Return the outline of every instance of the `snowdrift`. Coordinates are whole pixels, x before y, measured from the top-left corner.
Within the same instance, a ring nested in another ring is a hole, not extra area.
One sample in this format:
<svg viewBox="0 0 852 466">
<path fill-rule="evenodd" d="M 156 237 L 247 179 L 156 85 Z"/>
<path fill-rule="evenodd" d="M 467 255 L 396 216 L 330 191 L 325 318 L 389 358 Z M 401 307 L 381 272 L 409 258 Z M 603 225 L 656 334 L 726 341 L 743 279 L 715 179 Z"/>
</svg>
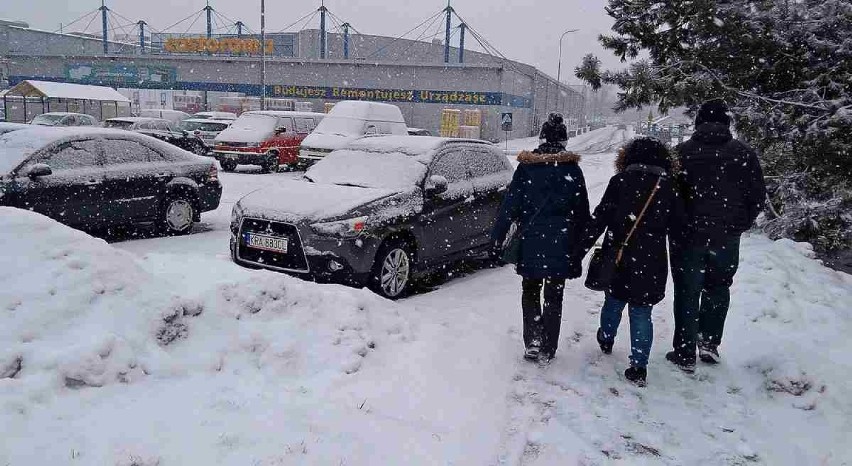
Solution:
<svg viewBox="0 0 852 466">
<path fill-rule="evenodd" d="M 76 396 L 103 396 L 167 381 L 180 384 L 193 377 L 212 382 L 216 378 L 250 377 L 262 371 L 265 377 L 278 377 L 290 384 L 318 390 L 357 372 L 372 353 L 409 338 L 409 327 L 393 303 L 381 299 L 367 291 L 308 283 L 282 275 L 260 271 L 252 273 L 249 281 L 223 284 L 200 296 L 183 296 L 177 287 L 146 272 L 132 255 L 40 215 L 18 209 L 0 208 L 0 243 L 5 247 L 0 259 L 0 411 L 0 434 L 8 440 L 0 451 L 0 463 L 23 464 L 32 459 L 34 443 L 48 447 L 59 439 L 40 431 L 33 417 L 50 404 L 68 407 Z M 89 447 L 87 464 L 121 464 L 111 449 L 116 446 L 85 434 L 77 449 Z M 64 464 L 66 455 L 51 459 Z M 82 414 L 72 410 L 71 418 Z"/>
</svg>

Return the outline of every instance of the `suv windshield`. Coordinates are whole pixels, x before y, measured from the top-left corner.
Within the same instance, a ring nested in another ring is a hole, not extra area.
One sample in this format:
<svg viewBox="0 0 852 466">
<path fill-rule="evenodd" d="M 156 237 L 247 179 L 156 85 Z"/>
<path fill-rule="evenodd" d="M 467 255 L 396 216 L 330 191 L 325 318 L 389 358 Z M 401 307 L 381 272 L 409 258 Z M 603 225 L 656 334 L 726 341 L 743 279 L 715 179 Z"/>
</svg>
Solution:
<svg viewBox="0 0 852 466">
<path fill-rule="evenodd" d="M 60 122 L 66 115 L 55 115 L 44 114 L 36 116 L 33 119 L 30 124 L 37 125 L 54 126 Z"/>
<path fill-rule="evenodd" d="M 119 120 L 108 120 L 103 123 L 104 128 L 111 128 L 128 129 L 133 125 L 133 121 Z"/>
<path fill-rule="evenodd" d="M 428 167 L 414 157 L 397 152 L 384 153 L 349 150 L 344 149 L 335 151 L 311 167 L 306 173 L 305 178 L 315 183 L 372 188 L 400 190 L 406 190 L 415 187 L 421 183 L 425 176 Z"/>
<path fill-rule="evenodd" d="M 260 114 L 243 114 L 232 124 L 232 128 L 240 130 L 246 130 L 262 132 L 272 132 L 275 128 L 277 122 L 277 118 L 273 116 Z"/>
<path fill-rule="evenodd" d="M 364 120 L 350 118 L 329 116 L 325 118 L 319 123 L 313 133 L 347 136 L 358 135 L 364 134 L 365 124 Z"/>
</svg>

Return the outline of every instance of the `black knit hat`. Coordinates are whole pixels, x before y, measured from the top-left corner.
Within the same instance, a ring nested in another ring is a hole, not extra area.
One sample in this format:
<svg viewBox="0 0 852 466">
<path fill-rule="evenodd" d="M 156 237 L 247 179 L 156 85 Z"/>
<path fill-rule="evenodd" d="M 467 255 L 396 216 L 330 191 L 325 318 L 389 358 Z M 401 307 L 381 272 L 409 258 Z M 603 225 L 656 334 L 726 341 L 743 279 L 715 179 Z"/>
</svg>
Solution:
<svg viewBox="0 0 852 466">
<path fill-rule="evenodd" d="M 704 123 L 716 123 L 723 124 L 727 126 L 731 125 L 731 119 L 728 113 L 729 109 L 725 102 L 720 99 L 713 99 L 702 104 L 696 116 L 695 125 L 698 126 Z"/>
</svg>

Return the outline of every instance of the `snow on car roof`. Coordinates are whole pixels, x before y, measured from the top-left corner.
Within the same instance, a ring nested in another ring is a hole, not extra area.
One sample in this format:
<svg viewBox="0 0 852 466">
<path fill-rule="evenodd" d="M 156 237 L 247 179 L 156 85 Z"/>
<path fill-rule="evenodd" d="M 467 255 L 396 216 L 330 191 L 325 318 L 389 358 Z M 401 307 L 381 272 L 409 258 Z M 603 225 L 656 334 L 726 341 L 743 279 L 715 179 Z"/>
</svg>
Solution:
<svg viewBox="0 0 852 466">
<path fill-rule="evenodd" d="M 110 118 L 104 121 L 114 121 L 135 122 L 162 121 L 169 122 L 169 120 L 164 119 L 160 118 L 150 117 L 116 117 L 114 118 Z M 208 119 L 203 121 L 209 121 Z"/>
<path fill-rule="evenodd" d="M 266 110 L 264 111 L 252 111 L 244 112 L 241 116 L 246 114 L 253 115 L 264 115 L 280 117 L 292 117 L 297 116 L 318 117 L 324 117 L 327 115 L 323 113 L 313 112 L 285 111 L 272 111 Z"/>
<path fill-rule="evenodd" d="M 393 122 L 406 124 L 399 107 L 392 104 L 374 102 L 358 101 L 341 101 L 336 104 L 329 113 L 329 117 L 379 121 Z"/>
<path fill-rule="evenodd" d="M 185 122 L 200 123 L 213 123 L 232 124 L 235 120 L 227 119 L 203 118 L 192 118 L 183 121 Z"/>
<path fill-rule="evenodd" d="M 58 115 L 80 115 L 89 116 L 91 115 L 74 112 L 47 112 L 36 116 L 47 115 Z"/>
<path fill-rule="evenodd" d="M 94 127 L 57 127 L 33 126 L 29 128 L 10 132 L 0 135 L 0 175 L 7 174 L 33 153 L 49 145 L 60 143 L 64 141 L 85 138 L 112 137 L 119 139 L 135 141 L 155 148 L 160 151 L 182 159 L 195 158 L 204 161 L 204 157 L 194 155 L 168 143 L 149 136 L 134 132 L 117 129 Z"/>
<path fill-rule="evenodd" d="M 390 135 L 386 136 L 372 136 L 359 139 L 349 144 L 346 149 L 382 153 L 400 153 L 412 156 L 422 156 L 429 155 L 450 142 L 471 143 L 485 145 L 490 145 L 489 143 L 479 140 L 452 138 L 437 137 L 433 136 L 411 136 Z"/>
</svg>

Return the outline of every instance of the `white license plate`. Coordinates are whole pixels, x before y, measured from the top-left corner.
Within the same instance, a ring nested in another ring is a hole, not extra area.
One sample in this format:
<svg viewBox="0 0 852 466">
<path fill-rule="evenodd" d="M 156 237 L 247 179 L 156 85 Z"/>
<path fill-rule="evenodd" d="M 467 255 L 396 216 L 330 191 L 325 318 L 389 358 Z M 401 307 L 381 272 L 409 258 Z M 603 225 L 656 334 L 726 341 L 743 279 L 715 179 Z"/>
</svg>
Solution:
<svg viewBox="0 0 852 466">
<path fill-rule="evenodd" d="M 286 254 L 288 250 L 288 238 L 275 237 L 248 233 L 244 233 L 244 241 L 247 246 L 252 248 Z"/>
</svg>

